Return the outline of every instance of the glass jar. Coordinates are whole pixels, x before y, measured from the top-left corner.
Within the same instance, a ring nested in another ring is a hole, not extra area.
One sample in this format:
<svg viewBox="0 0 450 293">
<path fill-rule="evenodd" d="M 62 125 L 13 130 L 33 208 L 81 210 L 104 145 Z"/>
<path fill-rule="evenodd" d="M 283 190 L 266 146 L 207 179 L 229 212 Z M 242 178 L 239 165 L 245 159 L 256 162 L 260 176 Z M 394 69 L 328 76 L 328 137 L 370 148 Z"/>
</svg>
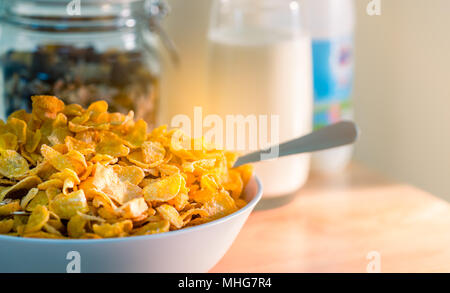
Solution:
<svg viewBox="0 0 450 293">
<path fill-rule="evenodd" d="M 17 109 L 30 109 L 32 95 L 56 95 L 68 104 L 75 103 L 85 106 L 96 100 L 106 100 L 110 106 L 110 111 L 127 113 L 130 109 L 135 112 L 135 117 L 145 119 L 150 125 L 154 124 L 159 92 L 160 66 L 157 37 L 150 25 L 158 20 L 164 12 L 164 2 L 152 0 L 115 0 L 111 1 L 89 0 L 78 1 L 60 0 L 15 0 L 4 3 L 2 15 L 2 28 L 0 46 L 1 73 L 0 78 L 0 97 L 4 117 Z"/>
</svg>

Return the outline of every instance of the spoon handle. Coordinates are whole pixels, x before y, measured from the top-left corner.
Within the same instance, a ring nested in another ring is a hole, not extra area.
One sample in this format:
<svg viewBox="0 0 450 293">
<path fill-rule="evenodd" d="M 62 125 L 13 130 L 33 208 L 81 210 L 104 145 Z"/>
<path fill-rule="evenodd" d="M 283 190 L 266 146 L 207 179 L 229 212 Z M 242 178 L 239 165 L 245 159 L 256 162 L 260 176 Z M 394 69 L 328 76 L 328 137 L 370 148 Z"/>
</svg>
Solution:
<svg viewBox="0 0 450 293">
<path fill-rule="evenodd" d="M 358 136 L 358 129 L 354 122 L 348 121 L 342 121 L 315 131 L 309 134 L 278 145 L 278 156 L 271 156 L 267 154 L 277 146 L 273 146 L 266 150 L 260 150 L 243 156 L 238 159 L 234 165 L 236 167 L 246 164 L 296 154 L 318 151 L 346 145 L 355 142 Z"/>
</svg>

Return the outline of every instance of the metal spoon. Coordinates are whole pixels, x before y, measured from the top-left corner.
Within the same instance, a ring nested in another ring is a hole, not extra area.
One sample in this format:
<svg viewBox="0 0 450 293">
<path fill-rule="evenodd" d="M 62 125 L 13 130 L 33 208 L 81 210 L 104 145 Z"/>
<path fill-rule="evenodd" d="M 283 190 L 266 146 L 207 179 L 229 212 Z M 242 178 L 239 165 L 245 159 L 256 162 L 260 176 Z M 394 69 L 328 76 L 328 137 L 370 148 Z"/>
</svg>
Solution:
<svg viewBox="0 0 450 293">
<path fill-rule="evenodd" d="M 239 158 L 233 166 L 236 167 L 249 163 L 251 163 L 302 153 L 318 151 L 346 145 L 355 142 L 358 136 L 358 129 L 355 123 L 348 121 L 342 121 L 315 131 L 309 134 L 278 145 L 273 146 L 265 150 L 260 150 L 243 156 Z M 275 152 L 275 155 L 270 154 Z M 278 153 L 276 151 L 278 147 Z"/>
<path fill-rule="evenodd" d="M 16 212 L 11 212 L 10 215 L 31 215 L 31 212 L 23 211 L 14 211 Z"/>
</svg>

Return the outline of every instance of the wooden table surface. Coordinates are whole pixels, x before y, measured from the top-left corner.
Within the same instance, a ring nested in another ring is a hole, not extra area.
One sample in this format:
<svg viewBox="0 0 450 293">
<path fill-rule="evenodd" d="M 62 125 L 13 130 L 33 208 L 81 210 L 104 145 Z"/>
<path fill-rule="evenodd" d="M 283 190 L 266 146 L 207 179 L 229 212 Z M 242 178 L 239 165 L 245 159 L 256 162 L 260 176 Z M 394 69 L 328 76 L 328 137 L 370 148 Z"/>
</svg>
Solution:
<svg viewBox="0 0 450 293">
<path fill-rule="evenodd" d="M 212 272 L 397 272 L 450 272 L 450 205 L 445 201 L 409 185 L 387 181 L 357 164 L 353 164 L 343 172 L 336 176 L 322 176 L 312 175 L 306 186 L 299 191 L 291 202 L 281 207 L 256 211 L 252 213 L 233 245 Z"/>
</svg>

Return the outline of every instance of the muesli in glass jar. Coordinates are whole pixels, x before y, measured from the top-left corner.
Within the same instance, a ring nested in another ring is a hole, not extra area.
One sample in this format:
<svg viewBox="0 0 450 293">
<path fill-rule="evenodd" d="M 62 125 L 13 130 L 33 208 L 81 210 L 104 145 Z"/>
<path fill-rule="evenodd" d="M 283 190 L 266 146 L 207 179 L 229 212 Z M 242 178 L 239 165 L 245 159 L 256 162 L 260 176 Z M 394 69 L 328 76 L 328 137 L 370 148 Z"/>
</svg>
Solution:
<svg viewBox="0 0 450 293">
<path fill-rule="evenodd" d="M 110 106 L 110 110 L 125 113 L 131 110 L 135 112 L 135 118 L 146 120 L 150 125 L 154 125 L 159 92 L 160 68 L 157 37 L 150 24 L 155 24 L 166 12 L 164 2 L 151 0 L 132 0 L 110 1 L 89 0 L 81 1 L 80 7 L 70 7 L 72 1 L 62 0 L 16 0 L 5 3 L 2 14 L 2 31 L 0 43 L 1 72 L 0 81 L 3 85 L 1 94 L 4 117 L 19 109 L 31 110 L 31 95 L 55 95 L 68 104 L 76 103 L 85 106 L 97 100 L 106 100 Z"/>
</svg>

